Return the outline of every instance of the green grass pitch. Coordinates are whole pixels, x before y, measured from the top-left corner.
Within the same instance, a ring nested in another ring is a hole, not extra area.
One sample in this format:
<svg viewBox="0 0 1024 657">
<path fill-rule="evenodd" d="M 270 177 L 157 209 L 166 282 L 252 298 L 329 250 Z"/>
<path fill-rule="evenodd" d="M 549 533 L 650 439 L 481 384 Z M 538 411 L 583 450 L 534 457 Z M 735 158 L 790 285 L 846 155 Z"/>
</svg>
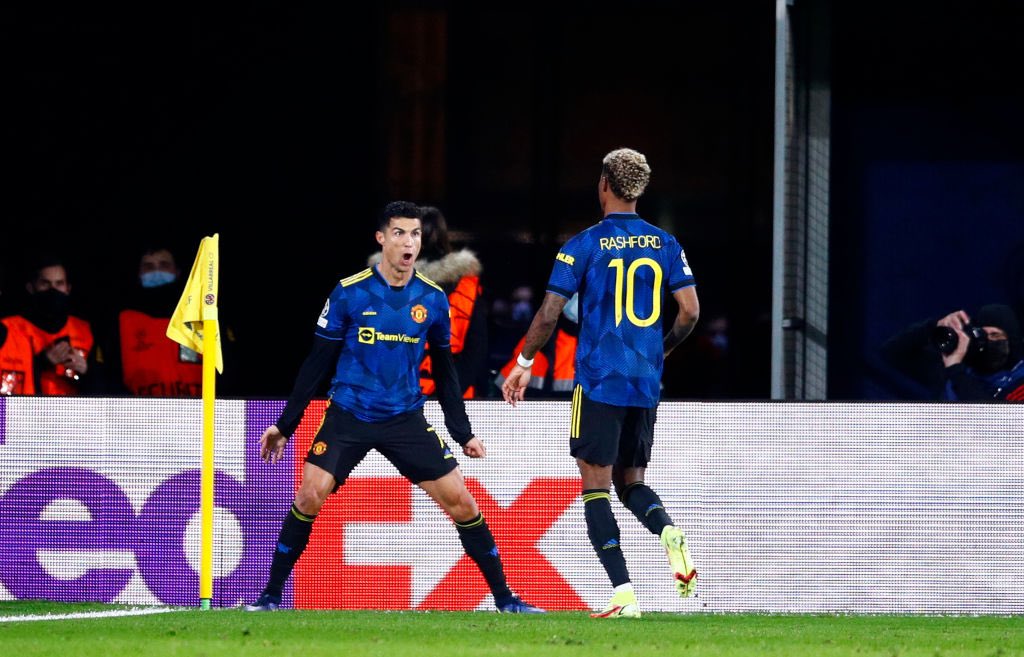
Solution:
<svg viewBox="0 0 1024 657">
<path fill-rule="evenodd" d="M 257 613 L 220 609 L 208 611 L 185 609 L 162 614 L 139 616 L 7 622 L 9 616 L 61 614 L 120 609 L 112 605 L 0 601 L 0 643 L 2 654 L 13 657 L 56 656 L 190 656 L 353 657 L 367 655 L 443 657 L 474 656 L 556 656 L 565 655 L 623 657 L 713 656 L 718 657 L 777 655 L 781 656 L 986 657 L 1024 655 L 1024 617 L 983 616 L 829 615 L 694 614 L 646 613 L 640 620 L 593 620 L 583 613 L 555 613 L 533 616 L 516 616 L 487 613 L 335 611 L 287 611 Z"/>
</svg>

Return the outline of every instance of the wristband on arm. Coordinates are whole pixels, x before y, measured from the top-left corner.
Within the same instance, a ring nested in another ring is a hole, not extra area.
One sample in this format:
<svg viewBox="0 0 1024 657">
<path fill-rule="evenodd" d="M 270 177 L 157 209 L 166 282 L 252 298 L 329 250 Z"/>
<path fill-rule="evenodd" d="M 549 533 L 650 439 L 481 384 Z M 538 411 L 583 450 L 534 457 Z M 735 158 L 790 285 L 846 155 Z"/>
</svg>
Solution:
<svg viewBox="0 0 1024 657">
<path fill-rule="evenodd" d="M 531 368 L 533 364 L 535 359 L 526 359 L 523 355 L 521 351 L 517 357 L 517 364 L 521 367 L 527 369 Z"/>
</svg>

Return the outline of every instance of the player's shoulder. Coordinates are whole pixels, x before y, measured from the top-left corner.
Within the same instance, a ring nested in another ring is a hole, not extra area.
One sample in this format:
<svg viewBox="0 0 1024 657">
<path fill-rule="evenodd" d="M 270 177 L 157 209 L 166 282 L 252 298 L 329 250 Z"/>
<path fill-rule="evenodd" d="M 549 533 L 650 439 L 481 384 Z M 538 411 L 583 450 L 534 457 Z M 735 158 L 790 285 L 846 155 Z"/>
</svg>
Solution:
<svg viewBox="0 0 1024 657">
<path fill-rule="evenodd" d="M 364 283 L 372 277 L 373 273 L 371 268 L 368 267 L 357 273 L 341 279 L 337 285 L 341 288 L 346 288 Z"/>
<path fill-rule="evenodd" d="M 425 299 L 430 304 L 434 304 L 440 307 L 447 307 L 448 303 L 448 297 L 442 286 L 417 270 L 413 279 L 420 287 L 421 298 Z"/>
<path fill-rule="evenodd" d="M 577 233 L 568 239 L 562 247 L 561 251 L 581 252 L 586 250 L 598 242 L 599 238 L 603 236 L 605 231 L 600 222 Z"/>
<path fill-rule="evenodd" d="M 596 236 L 602 235 L 607 230 L 608 226 L 602 220 L 582 230 L 572 237 L 570 241 L 574 240 L 581 241 L 591 240 Z"/>
<path fill-rule="evenodd" d="M 441 286 L 431 279 L 417 270 L 409 285 L 415 285 L 420 289 L 413 291 L 411 298 L 418 304 L 423 304 L 427 307 L 436 309 L 439 312 L 447 315 L 449 311 L 449 307 L 448 297 Z"/>
<path fill-rule="evenodd" d="M 438 292 L 444 295 L 443 288 L 437 283 L 416 269 L 414 278 L 422 284 L 436 292 Z"/>
<path fill-rule="evenodd" d="M 639 224 L 643 227 L 639 232 L 643 234 L 650 235 L 658 237 L 661 244 L 678 248 L 679 243 L 676 237 L 671 233 L 645 220 L 641 219 Z"/>
<path fill-rule="evenodd" d="M 657 235 L 667 239 L 675 239 L 673 235 L 659 226 L 648 221 L 642 218 L 638 218 L 636 222 L 637 232 L 644 232 L 642 233 Z"/>
</svg>

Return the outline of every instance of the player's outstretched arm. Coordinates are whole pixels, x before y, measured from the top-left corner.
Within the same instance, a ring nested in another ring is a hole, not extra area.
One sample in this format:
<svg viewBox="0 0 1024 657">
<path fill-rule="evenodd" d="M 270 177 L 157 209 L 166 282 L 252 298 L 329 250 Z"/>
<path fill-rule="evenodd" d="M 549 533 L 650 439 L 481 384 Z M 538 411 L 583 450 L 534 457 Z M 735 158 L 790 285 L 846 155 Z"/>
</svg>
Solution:
<svg viewBox="0 0 1024 657">
<path fill-rule="evenodd" d="M 530 361 L 550 338 L 557 324 L 558 319 L 568 299 L 548 291 L 540 308 L 535 315 L 528 330 L 521 353 L 522 357 Z M 531 377 L 530 367 L 525 367 L 517 363 L 508 376 L 502 386 L 502 394 L 505 401 L 514 406 L 524 399 L 526 389 Z"/>
<path fill-rule="evenodd" d="M 260 456 L 263 461 L 272 464 L 280 460 L 283 454 L 287 439 L 276 425 L 270 425 L 263 433 L 260 439 Z"/>
</svg>

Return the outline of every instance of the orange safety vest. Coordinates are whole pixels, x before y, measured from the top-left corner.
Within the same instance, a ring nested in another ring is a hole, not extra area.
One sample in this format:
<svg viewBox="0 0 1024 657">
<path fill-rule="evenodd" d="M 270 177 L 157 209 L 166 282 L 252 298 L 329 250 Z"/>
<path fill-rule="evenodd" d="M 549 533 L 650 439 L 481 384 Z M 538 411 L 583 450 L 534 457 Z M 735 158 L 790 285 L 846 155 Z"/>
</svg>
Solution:
<svg viewBox="0 0 1024 657">
<path fill-rule="evenodd" d="M 33 374 L 33 354 L 31 344 L 27 337 L 19 331 L 12 331 L 8 320 L 1 320 L 8 328 L 7 338 L 0 348 L 0 395 L 35 395 L 35 384 Z"/>
<path fill-rule="evenodd" d="M 572 390 L 575 374 L 574 361 L 578 338 L 559 328 L 556 334 L 554 366 L 552 370 L 548 357 L 541 350 L 534 355 L 534 362 L 531 368 L 531 378 L 527 387 L 540 390 L 544 388 L 545 380 L 548 375 L 553 377 L 551 392 L 567 392 Z M 525 335 L 518 343 L 513 351 L 514 355 L 502 369 L 496 381 L 499 387 L 505 381 L 515 365 L 525 343 Z"/>
<path fill-rule="evenodd" d="M 156 318 L 136 310 L 124 310 L 119 315 L 120 347 L 123 383 L 132 395 L 146 397 L 199 398 L 202 392 L 202 371 L 201 356 L 166 337 L 168 318 Z"/>
<path fill-rule="evenodd" d="M 463 276 L 449 296 L 451 333 L 451 351 L 454 356 L 463 351 L 474 307 L 482 291 L 478 276 Z M 427 354 L 420 366 L 420 382 L 421 392 L 425 395 L 433 394 L 436 388 L 432 375 L 431 360 Z M 463 395 L 463 399 L 471 399 L 475 397 L 475 391 L 473 386 L 469 386 Z"/>
<path fill-rule="evenodd" d="M 88 356 L 95 344 L 89 323 L 82 319 L 70 315 L 64 327 L 55 333 L 48 333 L 20 315 L 4 319 L 11 333 L 20 333 L 29 342 L 33 357 L 43 352 L 59 339 L 68 338 L 71 347 L 77 351 L 84 357 Z M 50 369 L 45 369 L 40 374 L 39 380 L 35 382 L 35 393 L 43 395 L 70 395 L 79 394 L 75 377 L 75 373 L 61 365 L 57 365 Z"/>
</svg>

